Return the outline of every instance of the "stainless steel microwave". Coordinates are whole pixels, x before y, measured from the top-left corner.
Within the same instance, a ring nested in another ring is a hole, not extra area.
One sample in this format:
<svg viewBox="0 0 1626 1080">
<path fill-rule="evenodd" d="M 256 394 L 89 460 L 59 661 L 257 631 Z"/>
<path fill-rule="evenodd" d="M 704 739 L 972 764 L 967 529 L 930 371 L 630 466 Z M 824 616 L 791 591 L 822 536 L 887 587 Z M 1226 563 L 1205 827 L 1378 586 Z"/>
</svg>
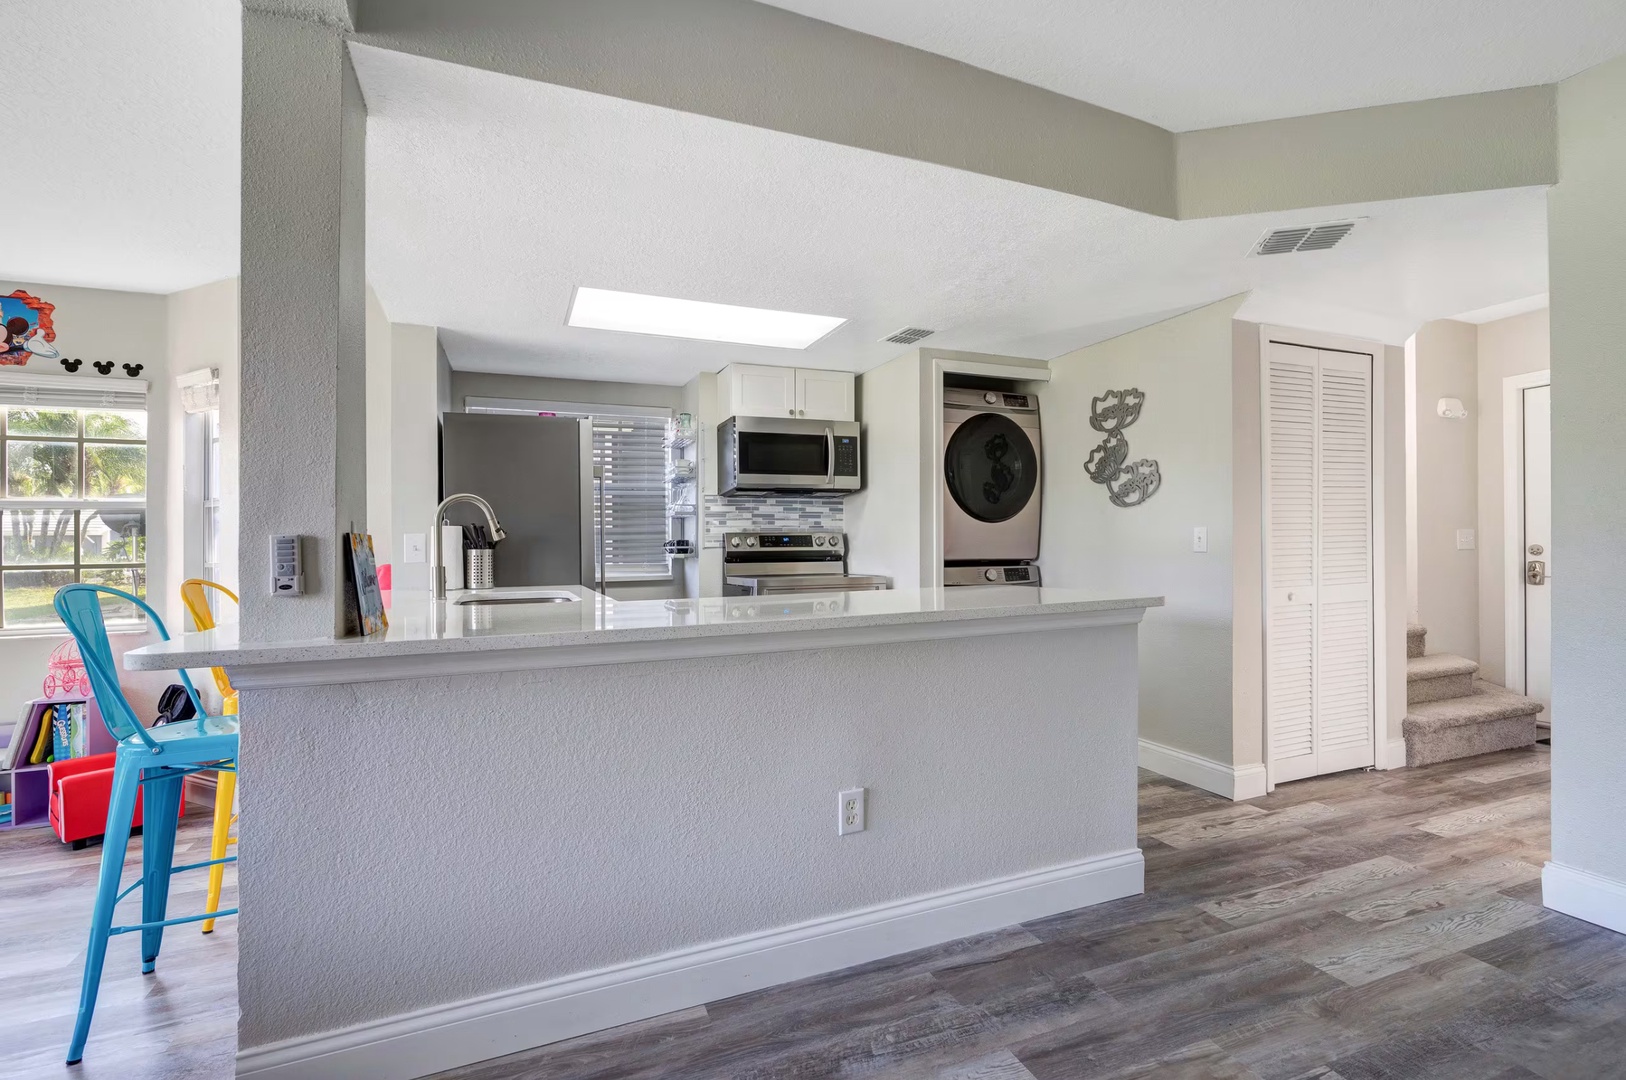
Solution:
<svg viewBox="0 0 1626 1080">
<path fill-rule="evenodd" d="M 861 455 L 860 426 L 858 422 L 735 416 L 719 425 L 719 487 L 722 494 L 838 492 L 855 492 L 861 488 Z"/>
</svg>

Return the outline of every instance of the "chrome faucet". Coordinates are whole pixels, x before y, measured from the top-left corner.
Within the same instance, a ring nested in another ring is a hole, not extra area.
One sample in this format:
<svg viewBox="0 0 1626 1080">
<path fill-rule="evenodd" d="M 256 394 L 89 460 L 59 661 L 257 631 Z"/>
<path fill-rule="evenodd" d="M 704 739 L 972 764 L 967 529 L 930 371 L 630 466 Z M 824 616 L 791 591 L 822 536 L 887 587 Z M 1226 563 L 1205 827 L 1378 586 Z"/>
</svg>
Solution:
<svg viewBox="0 0 1626 1080">
<path fill-rule="evenodd" d="M 441 531 L 446 510 L 450 505 L 460 502 L 471 502 L 482 510 L 487 519 L 489 531 L 493 542 L 504 539 L 506 534 L 496 519 L 493 509 L 487 501 L 475 494 L 459 493 L 448 497 L 440 503 L 434 514 L 430 536 L 429 558 L 432 578 L 432 595 L 435 600 L 445 600 L 446 593 Z"/>
</svg>

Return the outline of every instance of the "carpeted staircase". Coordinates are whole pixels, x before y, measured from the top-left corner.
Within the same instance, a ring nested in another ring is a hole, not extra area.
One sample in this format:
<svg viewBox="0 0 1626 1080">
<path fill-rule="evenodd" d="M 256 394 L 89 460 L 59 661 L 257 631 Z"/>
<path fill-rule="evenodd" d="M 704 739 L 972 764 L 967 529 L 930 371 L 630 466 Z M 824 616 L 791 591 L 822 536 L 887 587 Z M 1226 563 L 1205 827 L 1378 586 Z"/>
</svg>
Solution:
<svg viewBox="0 0 1626 1080">
<path fill-rule="evenodd" d="M 1403 723 L 1408 766 L 1418 766 L 1535 744 L 1537 737 L 1537 718 L 1543 709 L 1541 703 L 1475 677 L 1477 662 L 1447 654 L 1425 655 L 1426 629 L 1412 624 L 1407 631 L 1407 684 L 1408 714 Z"/>
</svg>

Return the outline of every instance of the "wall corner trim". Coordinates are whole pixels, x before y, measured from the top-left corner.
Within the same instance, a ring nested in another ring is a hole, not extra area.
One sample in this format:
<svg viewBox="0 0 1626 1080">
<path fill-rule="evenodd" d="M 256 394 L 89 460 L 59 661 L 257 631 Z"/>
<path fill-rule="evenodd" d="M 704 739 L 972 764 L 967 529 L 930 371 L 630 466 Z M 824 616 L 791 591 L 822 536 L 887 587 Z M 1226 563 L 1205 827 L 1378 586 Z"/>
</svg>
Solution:
<svg viewBox="0 0 1626 1080">
<path fill-rule="evenodd" d="M 1386 769 L 1393 769 L 1406 767 L 1406 746 L 1404 738 L 1391 738 L 1388 742 L 1387 758 L 1385 764 L 1380 767 Z"/>
<path fill-rule="evenodd" d="M 1257 798 L 1267 794 L 1266 770 L 1262 763 L 1232 766 L 1144 739 L 1139 739 L 1139 766 L 1159 774 L 1195 786 L 1235 801 Z"/>
<path fill-rule="evenodd" d="M 338 1078 L 404 1080 L 952 940 L 1144 892 L 1144 859 L 1137 848 L 669 953 L 665 955 L 380 1019 L 340 1030 L 300 1037 L 238 1051 L 236 1076 L 258 1080 L 332 1080 Z"/>
<path fill-rule="evenodd" d="M 1546 862 L 1542 874 L 1542 902 L 1545 907 L 1626 935 L 1626 884 L 1577 868 L 1554 862 Z"/>
</svg>

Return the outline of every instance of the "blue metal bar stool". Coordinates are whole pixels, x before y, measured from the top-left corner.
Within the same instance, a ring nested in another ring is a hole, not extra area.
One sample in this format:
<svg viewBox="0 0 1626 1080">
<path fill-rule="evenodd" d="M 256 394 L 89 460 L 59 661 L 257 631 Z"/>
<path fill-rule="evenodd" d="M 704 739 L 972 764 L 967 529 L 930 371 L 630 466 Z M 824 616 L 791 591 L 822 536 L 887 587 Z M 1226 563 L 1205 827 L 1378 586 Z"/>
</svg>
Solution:
<svg viewBox="0 0 1626 1080">
<path fill-rule="evenodd" d="M 172 865 L 184 778 L 192 772 L 221 770 L 238 758 L 238 717 L 206 717 L 187 672 L 178 672 L 198 714 L 194 719 L 149 730 L 140 721 L 121 690 L 103 615 L 101 595 L 122 599 L 144 612 L 163 641 L 170 636 L 156 612 L 138 597 L 111 587 L 72 583 L 56 592 L 53 606 L 76 641 L 104 721 L 117 743 L 111 796 L 79 1009 L 66 1063 L 73 1065 L 81 1061 L 95 1006 L 108 940 L 113 935 L 141 931 L 143 973 L 153 972 L 166 926 L 235 914 L 237 909 L 166 919 L 170 874 L 235 861 L 235 856 L 176 867 Z M 120 892 L 121 876 L 137 799 L 142 786 L 146 786 L 141 878 Z M 114 905 L 139 887 L 142 891 L 142 921 L 131 925 L 113 926 Z"/>
</svg>

